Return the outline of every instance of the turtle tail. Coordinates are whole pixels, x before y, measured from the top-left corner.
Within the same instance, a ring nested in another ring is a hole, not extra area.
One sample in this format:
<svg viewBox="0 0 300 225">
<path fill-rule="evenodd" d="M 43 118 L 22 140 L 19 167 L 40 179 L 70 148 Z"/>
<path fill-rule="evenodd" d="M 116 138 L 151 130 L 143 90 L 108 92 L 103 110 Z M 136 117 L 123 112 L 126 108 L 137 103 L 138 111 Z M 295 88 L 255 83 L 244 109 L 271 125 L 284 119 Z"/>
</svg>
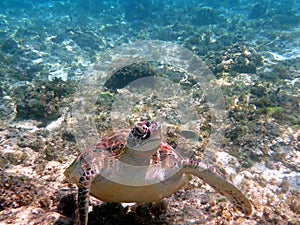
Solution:
<svg viewBox="0 0 300 225">
<path fill-rule="evenodd" d="M 183 167 L 183 171 L 184 173 L 188 173 L 198 177 L 204 181 L 217 191 L 219 193 L 226 197 L 228 200 L 232 202 L 237 209 L 246 215 L 249 216 L 253 213 L 253 209 L 249 199 L 236 187 L 231 183 L 225 179 L 222 175 L 216 172 L 215 168 L 214 168 L 210 166 L 206 166 L 207 168 L 200 167 L 200 163 L 198 162 L 192 161 L 194 162 L 190 162 L 184 165 Z"/>
</svg>

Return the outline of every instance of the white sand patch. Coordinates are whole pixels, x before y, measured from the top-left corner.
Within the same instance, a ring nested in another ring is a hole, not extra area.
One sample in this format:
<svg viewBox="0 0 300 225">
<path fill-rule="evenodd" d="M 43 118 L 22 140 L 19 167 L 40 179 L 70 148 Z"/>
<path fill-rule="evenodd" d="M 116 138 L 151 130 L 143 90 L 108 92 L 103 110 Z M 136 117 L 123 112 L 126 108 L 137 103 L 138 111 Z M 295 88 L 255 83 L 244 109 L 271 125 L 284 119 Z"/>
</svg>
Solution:
<svg viewBox="0 0 300 225">
<path fill-rule="evenodd" d="M 62 123 L 64 119 L 63 117 L 59 117 L 58 119 L 53 121 L 49 124 L 46 126 L 46 129 L 50 131 L 52 131 L 56 130 L 60 128 Z"/>
<path fill-rule="evenodd" d="M 48 80 L 51 81 L 55 78 L 60 78 L 64 81 L 66 81 L 68 77 L 68 73 L 67 70 L 63 69 L 61 69 L 50 73 L 48 76 Z"/>
</svg>

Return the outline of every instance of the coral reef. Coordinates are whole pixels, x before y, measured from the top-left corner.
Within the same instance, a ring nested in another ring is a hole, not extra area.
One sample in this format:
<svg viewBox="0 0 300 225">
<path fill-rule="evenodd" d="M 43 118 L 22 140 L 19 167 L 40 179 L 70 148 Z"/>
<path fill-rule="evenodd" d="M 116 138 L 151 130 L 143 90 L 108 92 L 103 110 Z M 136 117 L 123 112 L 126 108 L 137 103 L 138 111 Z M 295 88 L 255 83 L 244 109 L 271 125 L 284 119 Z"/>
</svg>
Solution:
<svg viewBox="0 0 300 225">
<path fill-rule="evenodd" d="M 65 106 L 66 102 L 63 101 L 64 98 L 68 96 L 74 92 L 74 85 L 69 81 L 66 82 L 58 78 L 56 78 L 51 81 L 32 84 L 24 83 L 19 85 L 13 89 L 13 97 L 16 102 L 17 118 L 28 119 L 51 120 L 56 119 L 62 115 L 61 107 Z"/>
</svg>

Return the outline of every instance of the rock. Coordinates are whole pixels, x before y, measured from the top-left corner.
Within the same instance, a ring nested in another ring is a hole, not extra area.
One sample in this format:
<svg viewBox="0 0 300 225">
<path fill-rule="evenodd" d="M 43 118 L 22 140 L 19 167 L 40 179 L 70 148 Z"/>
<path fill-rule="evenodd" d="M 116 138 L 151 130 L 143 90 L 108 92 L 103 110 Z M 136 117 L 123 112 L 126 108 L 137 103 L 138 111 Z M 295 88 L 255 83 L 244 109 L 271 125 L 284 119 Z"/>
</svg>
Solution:
<svg viewBox="0 0 300 225">
<path fill-rule="evenodd" d="M 46 165 L 43 171 L 43 179 L 47 180 L 48 181 L 54 181 L 62 174 L 63 174 L 62 168 L 63 168 L 61 163 L 56 161 L 49 161 Z"/>
<path fill-rule="evenodd" d="M 231 76 L 232 75 L 237 75 L 240 73 L 250 73 L 255 74 L 258 66 L 261 66 L 263 62 L 263 57 L 255 51 L 255 49 L 245 46 L 238 44 L 234 44 L 226 49 L 223 56 L 219 60 L 218 58 L 218 63 L 216 66 L 216 72 L 229 72 Z"/>
<path fill-rule="evenodd" d="M 0 121 L 2 121 L 5 123 L 7 123 L 13 120 L 16 116 L 16 105 L 14 100 L 9 96 L 1 96 L 2 93 L 0 93 L 0 116 Z M 1 92 L 1 86 L 0 88 L 0 92 Z"/>
<path fill-rule="evenodd" d="M 1 153 L 1 157 L 6 158 L 9 162 L 10 164 L 15 165 L 21 164 L 24 160 L 28 157 L 25 151 L 17 150 L 18 149 L 5 148 Z"/>
<path fill-rule="evenodd" d="M 19 48 L 18 44 L 15 40 L 11 39 L 7 39 L 6 42 L 5 40 L 1 46 L 1 50 L 6 53 L 12 53 L 16 52 Z"/>
<path fill-rule="evenodd" d="M 295 197 L 291 200 L 290 207 L 293 212 L 294 210 L 294 212 L 299 214 L 300 212 L 300 199 L 296 197 Z"/>
<path fill-rule="evenodd" d="M 17 209 L 11 210 L 10 214 L 12 214 L 11 218 L 7 218 L 3 220 L 0 223 L 1 225 L 8 224 L 29 225 L 37 225 L 35 224 L 44 225 L 54 224 L 65 225 L 71 225 L 74 223 L 68 218 L 67 218 L 56 212 L 45 212 L 43 209 L 32 206 L 26 207 L 25 206 Z"/>
<path fill-rule="evenodd" d="M 13 96 L 16 102 L 17 117 L 21 119 L 28 119 L 49 120 L 53 120 L 58 118 L 62 115 L 62 111 L 60 107 L 64 105 L 65 98 L 75 91 L 73 84 L 69 81 L 64 81 L 58 78 L 54 78 L 48 82 L 38 82 L 34 84 L 26 82 L 20 84 L 14 88 L 14 92 Z"/>
</svg>

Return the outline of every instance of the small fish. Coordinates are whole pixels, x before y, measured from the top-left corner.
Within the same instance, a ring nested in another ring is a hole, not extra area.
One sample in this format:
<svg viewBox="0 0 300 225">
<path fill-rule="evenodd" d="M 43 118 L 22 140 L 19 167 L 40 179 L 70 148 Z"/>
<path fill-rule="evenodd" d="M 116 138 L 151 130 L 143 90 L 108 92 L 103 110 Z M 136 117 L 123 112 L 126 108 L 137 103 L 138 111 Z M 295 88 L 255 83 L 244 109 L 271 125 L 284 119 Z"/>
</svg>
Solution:
<svg viewBox="0 0 300 225">
<path fill-rule="evenodd" d="M 184 130 L 177 128 L 175 129 L 175 133 L 176 133 L 181 136 L 185 138 L 186 139 L 193 139 L 197 141 L 202 141 L 202 138 L 196 133 L 190 130 Z"/>
</svg>

